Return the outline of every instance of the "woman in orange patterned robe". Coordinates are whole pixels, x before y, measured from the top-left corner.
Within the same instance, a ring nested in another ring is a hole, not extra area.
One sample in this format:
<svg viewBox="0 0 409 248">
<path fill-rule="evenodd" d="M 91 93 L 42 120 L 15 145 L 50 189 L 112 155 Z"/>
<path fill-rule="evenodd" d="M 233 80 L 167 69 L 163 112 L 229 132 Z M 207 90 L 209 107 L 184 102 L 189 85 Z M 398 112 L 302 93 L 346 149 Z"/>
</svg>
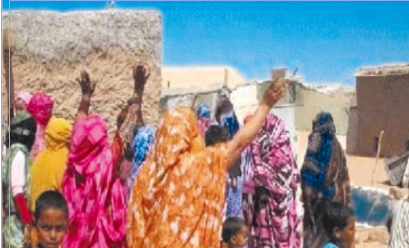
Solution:
<svg viewBox="0 0 409 248">
<path fill-rule="evenodd" d="M 230 142 L 212 147 L 205 147 L 203 139 L 199 133 L 195 114 L 190 108 L 182 107 L 168 111 L 160 122 L 158 126 L 154 143 L 146 161 L 142 164 L 132 190 L 128 211 L 127 248 L 219 248 L 222 223 L 222 212 L 224 204 L 224 188 L 228 168 L 239 156 L 248 143 L 253 140 L 262 126 L 271 107 L 280 99 L 287 87 L 286 81 L 281 79 L 277 82 L 273 83 L 268 90 L 254 117 L 238 132 Z"/>
</svg>

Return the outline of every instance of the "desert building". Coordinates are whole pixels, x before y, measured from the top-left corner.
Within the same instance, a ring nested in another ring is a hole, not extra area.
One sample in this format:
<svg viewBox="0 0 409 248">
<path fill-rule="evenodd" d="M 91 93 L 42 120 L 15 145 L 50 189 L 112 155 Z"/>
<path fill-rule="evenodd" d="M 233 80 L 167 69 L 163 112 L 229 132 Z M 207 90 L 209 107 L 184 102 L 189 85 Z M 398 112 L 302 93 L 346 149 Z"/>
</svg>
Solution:
<svg viewBox="0 0 409 248">
<path fill-rule="evenodd" d="M 356 105 L 351 108 L 351 116 L 348 133 L 347 142 L 347 151 L 349 154 L 365 156 L 376 156 L 381 131 L 384 131 L 381 144 L 381 157 L 388 157 L 402 154 L 409 149 L 409 120 L 408 116 L 409 110 L 409 64 L 398 64 L 394 65 L 387 65 L 376 67 L 360 68 L 356 76 Z"/>
<path fill-rule="evenodd" d="M 162 85 L 163 89 L 182 89 L 202 87 L 206 87 L 212 84 L 223 84 L 229 88 L 234 88 L 245 83 L 246 79 L 243 77 L 239 71 L 229 66 L 190 66 L 170 67 L 162 67 Z"/>
</svg>

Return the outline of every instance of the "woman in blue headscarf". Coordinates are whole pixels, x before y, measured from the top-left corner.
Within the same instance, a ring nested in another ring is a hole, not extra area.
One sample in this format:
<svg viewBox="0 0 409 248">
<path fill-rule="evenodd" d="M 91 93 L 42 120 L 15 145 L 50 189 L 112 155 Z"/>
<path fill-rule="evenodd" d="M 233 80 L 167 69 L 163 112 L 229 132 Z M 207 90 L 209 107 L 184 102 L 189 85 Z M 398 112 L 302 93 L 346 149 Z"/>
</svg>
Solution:
<svg viewBox="0 0 409 248">
<path fill-rule="evenodd" d="M 322 247 L 326 240 L 325 233 L 322 227 L 322 219 L 326 203 L 329 202 L 338 202 L 350 206 L 351 202 L 350 182 L 346 159 L 342 148 L 336 137 L 336 128 L 331 114 L 326 112 L 321 112 L 316 117 L 313 122 L 312 132 L 309 137 L 308 145 L 303 165 L 301 171 L 302 185 L 302 195 L 305 212 L 304 215 L 304 248 L 311 248 Z"/>
</svg>

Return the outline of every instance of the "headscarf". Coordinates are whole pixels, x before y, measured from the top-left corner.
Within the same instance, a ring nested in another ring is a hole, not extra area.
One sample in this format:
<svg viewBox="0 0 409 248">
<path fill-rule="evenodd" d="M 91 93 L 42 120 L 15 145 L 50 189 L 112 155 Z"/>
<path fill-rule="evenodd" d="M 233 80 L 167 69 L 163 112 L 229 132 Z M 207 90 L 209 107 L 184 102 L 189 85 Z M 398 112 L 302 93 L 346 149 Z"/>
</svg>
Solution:
<svg viewBox="0 0 409 248">
<path fill-rule="evenodd" d="M 140 128 L 139 128 L 136 135 L 135 134 L 134 143 L 134 147 L 133 145 L 134 153 L 133 166 L 131 178 L 132 182 L 134 180 L 138 170 L 141 165 L 145 160 L 148 154 L 148 152 L 153 142 L 154 137 L 156 129 L 152 126 L 145 126 Z"/>
<path fill-rule="evenodd" d="M 336 129 L 331 114 L 323 112 L 320 112 L 313 122 L 313 132 L 309 137 L 309 141 L 306 155 L 302 170 L 302 174 L 303 182 L 318 192 L 323 194 L 324 198 L 331 199 L 335 196 L 336 185 L 335 187 L 336 182 L 328 177 L 330 173 L 335 173 L 339 176 L 345 176 L 339 179 L 348 180 L 348 175 L 338 174 L 337 169 L 344 173 L 346 172 L 346 164 L 345 157 L 335 135 L 336 133 Z M 332 157 L 338 154 L 339 160 L 331 161 Z"/>
<path fill-rule="evenodd" d="M 133 187 L 128 211 L 127 246 L 133 248 L 148 247 L 163 248 L 167 247 L 178 248 L 197 248 L 202 247 L 213 248 L 220 247 L 220 238 L 224 195 L 225 175 L 227 168 L 227 149 L 225 143 L 215 147 L 205 147 L 203 139 L 199 133 L 194 112 L 190 108 L 180 107 L 174 110 L 169 110 L 160 121 L 155 136 L 155 140 L 148 157 L 139 170 Z"/>
<path fill-rule="evenodd" d="M 28 93 L 30 92 L 25 91 L 21 91 L 17 93 L 16 98 L 17 99 L 21 99 L 24 103 L 24 104 L 28 105 L 32 97 L 32 94 Z"/>
<path fill-rule="evenodd" d="M 27 109 L 33 116 L 36 120 L 39 125 L 46 126 L 52 115 L 53 102 L 51 98 L 48 94 L 41 92 L 34 94 L 29 103 L 27 107 Z"/>
<path fill-rule="evenodd" d="M 199 130 L 201 135 L 204 137 L 207 130 L 211 124 L 211 113 L 209 107 L 203 104 L 201 104 L 197 109 L 196 113 L 197 117 L 197 121 Z"/>
<path fill-rule="evenodd" d="M 285 198 L 289 191 L 295 191 L 299 180 L 299 175 L 296 163 L 290 142 L 289 135 L 285 122 L 280 119 L 276 116 L 272 114 L 268 114 L 265 122 L 256 139 L 249 145 L 250 160 L 245 177 L 244 188 L 244 192 L 253 194 L 256 186 L 263 186 L 275 195 L 279 199 Z"/>
<path fill-rule="evenodd" d="M 220 125 L 228 129 L 230 134 L 231 139 L 235 134 L 236 134 L 239 129 L 239 123 L 235 113 L 233 105 L 228 98 L 223 98 L 219 104 L 216 110 L 216 119 Z"/>
<path fill-rule="evenodd" d="M 34 143 L 36 132 L 37 125 L 35 120 L 28 112 L 24 111 L 20 111 L 11 121 L 10 129 L 10 133 L 7 133 L 5 143 L 8 148 L 10 142 L 10 146 L 17 143 L 24 145 L 29 150 L 31 149 Z"/>
<path fill-rule="evenodd" d="M 31 210 L 34 211 L 35 206 L 35 202 L 42 193 L 48 190 L 55 190 L 61 192 L 62 180 L 66 165 L 68 153 L 68 144 L 70 139 L 72 128 L 71 124 L 66 120 L 62 118 L 52 118 L 46 127 L 45 134 L 46 147 L 35 159 L 31 169 L 31 192 L 30 196 Z"/>
<path fill-rule="evenodd" d="M 320 221 L 322 214 L 321 207 L 327 201 L 335 201 L 347 205 L 351 204 L 351 196 L 348 169 L 346 163 L 346 159 L 341 146 L 336 137 L 336 129 L 331 113 L 321 112 L 316 117 L 313 122 L 313 131 L 309 137 L 307 150 L 301 172 L 303 201 L 305 210 L 304 219 L 304 229 L 306 232 L 305 243 L 305 247 L 309 247 L 313 244 L 316 234 L 311 236 L 312 230 L 318 230 L 320 227 Z"/>
<path fill-rule="evenodd" d="M 69 229 L 63 243 L 65 247 L 77 248 L 90 247 L 106 248 L 111 247 L 123 247 L 123 240 L 125 237 L 126 205 L 125 198 L 125 190 L 119 178 L 114 177 L 114 168 L 112 151 L 108 141 L 107 127 L 102 118 L 98 116 L 88 116 L 75 124 L 71 137 L 70 151 L 68 158 L 66 171 L 64 175 L 62 188 L 63 194 L 68 203 L 69 215 Z"/>
<path fill-rule="evenodd" d="M 31 99 L 27 107 L 28 112 L 34 117 L 37 123 L 37 129 L 35 142 L 31 151 L 31 158 L 33 159 L 45 148 L 44 131 L 46 126 L 52 115 L 53 102 L 51 98 L 48 94 L 41 92 L 35 94 Z"/>
</svg>

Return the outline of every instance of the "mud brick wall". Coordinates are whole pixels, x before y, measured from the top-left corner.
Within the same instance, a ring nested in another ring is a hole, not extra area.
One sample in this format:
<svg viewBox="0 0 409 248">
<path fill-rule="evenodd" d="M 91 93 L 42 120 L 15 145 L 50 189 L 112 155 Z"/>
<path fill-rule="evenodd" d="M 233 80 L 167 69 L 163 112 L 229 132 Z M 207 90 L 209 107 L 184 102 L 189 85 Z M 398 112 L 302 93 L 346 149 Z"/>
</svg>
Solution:
<svg viewBox="0 0 409 248">
<path fill-rule="evenodd" d="M 82 69 L 86 68 L 90 73 L 91 79 L 97 81 L 97 88 L 92 101 L 91 112 L 99 114 L 108 122 L 110 137 L 114 133 L 115 129 L 116 118 L 122 106 L 132 94 L 133 90 L 132 67 L 139 63 L 145 64 L 149 69 L 151 75 L 145 88 L 144 102 L 142 107 L 145 121 L 149 123 L 154 123 L 158 121 L 161 90 L 162 27 L 161 13 L 153 11 L 114 10 L 96 11 L 59 12 L 41 11 L 12 11 L 10 21 L 11 35 L 14 42 L 14 55 L 12 59 L 16 92 L 23 89 L 33 92 L 40 91 L 49 92 L 55 102 L 53 111 L 54 115 L 65 117 L 72 121 L 76 112 L 80 98 L 80 88 L 75 81 Z M 3 13 L 3 30 L 8 29 L 8 13 Z M 3 96 L 5 96 L 5 80 L 3 72 Z M 6 105 L 3 100 L 3 109 Z M 8 114 L 3 110 L 3 115 Z"/>
</svg>

